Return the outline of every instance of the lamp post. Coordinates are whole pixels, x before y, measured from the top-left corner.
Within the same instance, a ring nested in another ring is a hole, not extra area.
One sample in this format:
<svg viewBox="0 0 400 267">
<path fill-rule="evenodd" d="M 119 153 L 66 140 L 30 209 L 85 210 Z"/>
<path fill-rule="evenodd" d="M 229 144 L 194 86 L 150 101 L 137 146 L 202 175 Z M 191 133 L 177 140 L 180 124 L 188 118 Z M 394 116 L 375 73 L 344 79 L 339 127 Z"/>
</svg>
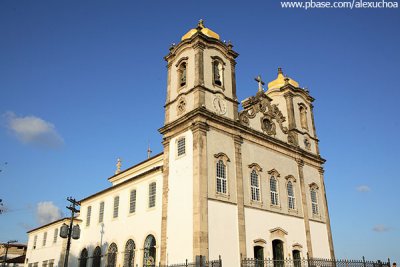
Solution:
<svg viewBox="0 0 400 267">
<path fill-rule="evenodd" d="M 3 263 L 3 267 L 6 266 L 7 257 L 9 245 L 13 243 L 17 243 L 19 241 L 15 240 L 11 240 L 7 242 L 5 256 Z M 8 264 L 7 265 L 8 267 Z"/>
<path fill-rule="evenodd" d="M 80 235 L 80 230 L 79 225 L 77 225 L 73 226 L 74 214 L 79 212 L 79 210 L 75 208 L 77 207 L 75 206 L 80 206 L 80 202 L 77 201 L 71 197 L 67 198 L 67 200 L 72 203 L 68 207 L 67 205 L 67 209 L 71 210 L 71 215 L 70 224 L 69 226 L 64 223 L 61 227 L 60 233 L 60 237 L 65 238 L 67 238 L 67 244 L 65 258 L 64 263 L 64 267 L 68 267 L 68 263 L 70 247 L 71 243 L 71 237 L 74 239 L 79 239 Z"/>
</svg>

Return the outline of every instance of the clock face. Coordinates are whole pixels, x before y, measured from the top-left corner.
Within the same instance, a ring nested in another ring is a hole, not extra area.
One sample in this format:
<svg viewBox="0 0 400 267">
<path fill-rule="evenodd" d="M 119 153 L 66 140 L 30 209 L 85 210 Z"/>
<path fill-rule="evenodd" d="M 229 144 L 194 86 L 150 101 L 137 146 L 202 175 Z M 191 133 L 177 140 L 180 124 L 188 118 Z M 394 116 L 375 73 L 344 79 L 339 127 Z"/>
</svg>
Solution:
<svg viewBox="0 0 400 267">
<path fill-rule="evenodd" d="M 222 115 L 226 113 L 227 110 L 225 100 L 224 100 L 220 97 L 218 96 L 214 98 L 213 102 L 214 108 L 217 113 Z"/>
</svg>

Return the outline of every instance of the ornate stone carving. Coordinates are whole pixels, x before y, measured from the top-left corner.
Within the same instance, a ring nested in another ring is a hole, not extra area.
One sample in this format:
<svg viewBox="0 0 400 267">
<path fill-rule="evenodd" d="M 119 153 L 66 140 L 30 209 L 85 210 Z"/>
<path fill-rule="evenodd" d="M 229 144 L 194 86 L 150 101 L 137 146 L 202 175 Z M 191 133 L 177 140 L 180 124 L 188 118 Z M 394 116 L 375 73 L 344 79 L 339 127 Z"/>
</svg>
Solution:
<svg viewBox="0 0 400 267">
<path fill-rule="evenodd" d="M 293 145 L 296 146 L 298 145 L 297 138 L 297 134 L 295 132 L 291 131 L 288 134 L 288 143 Z"/>
<path fill-rule="evenodd" d="M 177 109 L 177 114 L 179 115 L 183 114 L 186 110 L 186 101 L 184 97 L 181 97 L 178 102 Z"/>
<path fill-rule="evenodd" d="M 306 149 L 309 150 L 311 149 L 311 144 L 310 140 L 306 137 L 304 139 L 304 144 Z"/>
<path fill-rule="evenodd" d="M 288 128 L 282 125 L 286 120 L 282 113 L 276 104 L 271 104 L 271 100 L 265 95 L 263 91 L 259 91 L 256 95 L 246 99 L 243 103 L 244 110 L 239 113 L 239 119 L 242 124 L 249 126 L 249 120 L 255 118 L 258 112 L 261 112 L 263 115 L 261 119 L 261 126 L 264 132 L 265 132 L 269 135 L 276 135 L 276 129 L 275 122 L 278 124 L 283 133 L 288 134 Z"/>
</svg>

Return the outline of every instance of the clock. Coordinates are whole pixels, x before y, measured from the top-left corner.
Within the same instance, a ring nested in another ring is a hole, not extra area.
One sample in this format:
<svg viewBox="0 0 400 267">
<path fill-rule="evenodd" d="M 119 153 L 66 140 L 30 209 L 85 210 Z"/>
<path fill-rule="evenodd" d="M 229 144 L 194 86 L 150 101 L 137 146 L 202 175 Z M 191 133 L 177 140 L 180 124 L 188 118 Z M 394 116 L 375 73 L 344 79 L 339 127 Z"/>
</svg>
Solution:
<svg viewBox="0 0 400 267">
<path fill-rule="evenodd" d="M 213 102 L 214 110 L 215 110 L 217 114 L 224 115 L 226 113 L 227 109 L 225 100 L 223 99 L 219 96 L 218 96 L 214 98 Z"/>
</svg>

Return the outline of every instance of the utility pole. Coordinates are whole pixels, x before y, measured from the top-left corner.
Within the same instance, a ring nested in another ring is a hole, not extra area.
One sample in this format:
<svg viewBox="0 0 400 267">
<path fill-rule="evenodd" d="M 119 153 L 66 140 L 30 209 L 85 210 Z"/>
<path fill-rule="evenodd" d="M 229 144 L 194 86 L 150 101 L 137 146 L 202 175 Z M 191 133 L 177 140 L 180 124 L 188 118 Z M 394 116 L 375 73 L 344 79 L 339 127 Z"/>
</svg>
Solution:
<svg viewBox="0 0 400 267">
<path fill-rule="evenodd" d="M 8 249 L 10 245 L 10 244 L 19 242 L 16 240 L 11 240 L 7 242 L 5 255 L 3 263 L 3 267 L 7 266 L 6 265 L 8 250 Z M 8 267 L 8 264 L 7 265 Z"/>
<path fill-rule="evenodd" d="M 73 233 L 73 223 L 75 213 L 77 213 L 80 211 L 75 207 L 80 206 L 80 202 L 76 201 L 74 198 L 70 197 L 69 197 L 66 199 L 70 202 L 71 202 L 70 206 L 65 207 L 70 210 L 71 210 L 71 215 L 70 224 L 68 229 L 67 244 L 65 258 L 64 263 L 64 267 L 68 267 L 68 263 L 70 247 L 71 243 L 71 237 Z M 75 234 L 74 232 L 74 239 L 79 239 L 79 233 Z M 67 225 L 61 227 L 68 227 Z"/>
</svg>

